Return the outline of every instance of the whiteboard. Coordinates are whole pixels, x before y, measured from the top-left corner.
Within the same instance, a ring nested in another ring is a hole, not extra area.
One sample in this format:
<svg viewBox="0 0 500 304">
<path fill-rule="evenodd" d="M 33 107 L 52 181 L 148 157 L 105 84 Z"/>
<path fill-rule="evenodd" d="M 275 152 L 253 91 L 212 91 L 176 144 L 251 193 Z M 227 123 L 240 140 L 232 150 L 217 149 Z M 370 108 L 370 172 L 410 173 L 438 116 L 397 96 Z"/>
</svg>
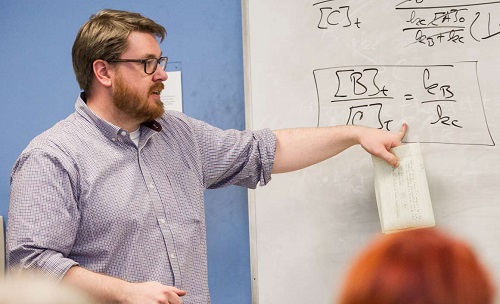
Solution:
<svg viewBox="0 0 500 304">
<path fill-rule="evenodd" d="M 393 1 L 243 0 L 242 5 L 243 19 L 246 119 L 248 129 L 308 127 L 354 124 L 396 131 L 404 120 L 410 127 L 404 142 L 420 142 L 437 226 L 471 243 L 496 280 L 500 282 L 500 152 L 497 144 L 500 140 L 500 1 L 442 0 Z M 355 256 L 381 229 L 376 206 L 374 183 L 374 170 L 370 155 L 356 146 L 333 158 L 311 167 L 291 173 L 275 175 L 269 185 L 249 192 L 252 282 L 253 303 L 333 303 L 348 266 Z"/>
</svg>

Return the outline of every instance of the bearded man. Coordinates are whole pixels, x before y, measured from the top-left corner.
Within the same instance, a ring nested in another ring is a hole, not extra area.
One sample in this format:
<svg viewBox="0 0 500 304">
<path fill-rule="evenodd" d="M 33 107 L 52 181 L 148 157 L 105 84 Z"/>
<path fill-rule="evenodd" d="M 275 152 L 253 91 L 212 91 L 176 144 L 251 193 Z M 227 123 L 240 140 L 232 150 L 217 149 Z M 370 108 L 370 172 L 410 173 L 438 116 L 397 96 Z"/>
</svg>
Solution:
<svg viewBox="0 0 500 304">
<path fill-rule="evenodd" d="M 35 270 L 85 290 L 99 300 L 106 303 L 209 303 L 206 249 L 206 233 L 203 194 L 205 189 L 236 185 L 251 188 L 269 183 L 272 174 L 298 170 L 331 157 L 358 143 L 367 151 L 397 167 L 398 160 L 388 149 L 400 145 L 406 130 L 406 124 L 398 134 L 359 126 L 250 131 L 222 130 L 178 112 L 164 111 L 160 94 L 168 77 L 165 68 L 168 60 L 162 53 L 159 44 L 167 33 L 162 26 L 137 13 L 104 9 L 94 15 L 80 29 L 73 46 L 73 65 L 77 80 L 82 90 L 76 102 L 75 112 L 32 140 L 16 161 L 11 178 L 11 196 L 7 234 L 9 268 L 16 271 Z"/>
</svg>

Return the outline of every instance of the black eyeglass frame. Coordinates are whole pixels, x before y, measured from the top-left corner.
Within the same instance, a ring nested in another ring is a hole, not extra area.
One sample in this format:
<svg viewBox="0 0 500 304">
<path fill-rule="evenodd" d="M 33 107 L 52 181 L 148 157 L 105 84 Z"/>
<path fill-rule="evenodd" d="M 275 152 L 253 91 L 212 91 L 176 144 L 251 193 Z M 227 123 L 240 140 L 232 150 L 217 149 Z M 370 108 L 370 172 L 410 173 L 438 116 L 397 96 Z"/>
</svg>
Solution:
<svg viewBox="0 0 500 304">
<path fill-rule="evenodd" d="M 107 62 L 112 63 L 134 62 L 135 62 L 144 64 L 144 71 L 147 75 L 151 75 L 155 73 L 159 64 L 162 68 L 164 71 L 168 62 L 168 58 L 167 56 L 163 56 L 159 58 L 138 59 L 124 59 L 106 60 Z M 147 66 L 149 61 L 153 60 L 157 62 L 153 66 L 153 71 L 149 73 L 147 71 Z M 162 60 L 164 60 L 164 64 L 160 64 Z"/>
</svg>

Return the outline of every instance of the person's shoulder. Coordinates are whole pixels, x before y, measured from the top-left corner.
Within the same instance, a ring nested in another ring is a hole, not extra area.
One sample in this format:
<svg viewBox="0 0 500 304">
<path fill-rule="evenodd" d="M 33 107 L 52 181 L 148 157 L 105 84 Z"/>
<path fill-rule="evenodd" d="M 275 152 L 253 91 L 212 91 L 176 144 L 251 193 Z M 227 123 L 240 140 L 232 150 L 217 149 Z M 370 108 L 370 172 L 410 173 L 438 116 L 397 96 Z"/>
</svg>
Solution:
<svg viewBox="0 0 500 304">
<path fill-rule="evenodd" d="M 14 164 L 12 170 L 12 177 L 19 170 L 27 165 L 32 166 L 48 161 L 53 163 L 57 163 L 66 168 L 72 168 L 76 166 L 80 155 L 84 154 L 87 150 L 86 144 L 77 137 L 78 132 L 71 121 L 71 116 L 58 122 L 53 126 L 33 138 L 19 155 Z"/>
<path fill-rule="evenodd" d="M 191 118 L 185 114 L 181 112 L 177 111 L 170 110 L 166 110 L 160 119 L 167 123 L 170 122 L 174 122 L 187 121 L 191 120 Z"/>
<path fill-rule="evenodd" d="M 81 141 L 78 139 L 84 131 L 78 128 L 74 113 L 69 116 L 53 125 L 53 126 L 34 137 L 23 151 L 24 154 L 34 150 L 43 151 L 50 151 L 56 149 L 61 150 L 63 147 L 76 145 Z"/>
<path fill-rule="evenodd" d="M 164 131 L 179 129 L 192 129 L 195 124 L 201 122 L 181 112 L 177 111 L 167 110 L 157 121 L 161 124 Z"/>
</svg>

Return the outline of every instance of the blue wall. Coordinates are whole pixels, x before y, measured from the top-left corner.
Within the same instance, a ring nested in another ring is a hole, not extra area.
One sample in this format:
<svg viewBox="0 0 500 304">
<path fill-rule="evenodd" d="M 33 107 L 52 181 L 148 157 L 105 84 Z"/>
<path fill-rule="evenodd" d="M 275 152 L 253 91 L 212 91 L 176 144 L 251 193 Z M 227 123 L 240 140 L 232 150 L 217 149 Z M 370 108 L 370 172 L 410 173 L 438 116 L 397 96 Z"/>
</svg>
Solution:
<svg viewBox="0 0 500 304">
<path fill-rule="evenodd" d="M 241 2 L 236 0 L 184 1 L 163 0 L 147 1 L 120 0 L 108 1 L 27 0 L 0 0 L 0 214 L 6 218 L 8 211 L 10 170 L 16 158 L 32 138 L 72 112 L 79 90 L 73 73 L 71 61 L 71 48 L 77 31 L 90 15 L 103 8 L 123 9 L 139 12 L 165 26 L 169 34 L 162 44 L 162 49 L 171 61 L 182 62 L 184 112 L 193 117 L 201 119 L 221 128 L 244 129 L 244 103 L 241 16 Z M 246 189 L 230 187 L 225 189 L 206 191 L 206 208 L 208 243 L 209 281 L 213 303 L 251 303 L 247 200 Z"/>
</svg>

